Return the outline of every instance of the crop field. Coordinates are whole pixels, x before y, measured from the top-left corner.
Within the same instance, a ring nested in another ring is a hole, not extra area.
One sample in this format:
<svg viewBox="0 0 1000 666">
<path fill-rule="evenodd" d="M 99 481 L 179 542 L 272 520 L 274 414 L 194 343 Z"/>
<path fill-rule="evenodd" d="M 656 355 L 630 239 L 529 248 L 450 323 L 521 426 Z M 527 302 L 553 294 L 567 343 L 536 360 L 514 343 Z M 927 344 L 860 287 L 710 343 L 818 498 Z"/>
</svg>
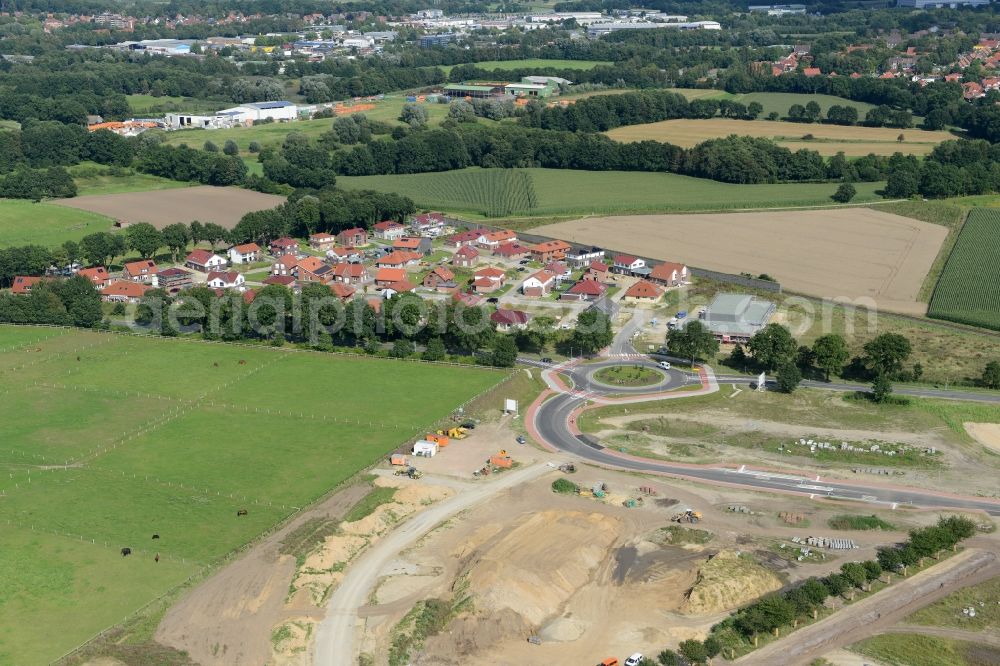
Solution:
<svg viewBox="0 0 1000 666">
<path fill-rule="evenodd" d="M 233 187 L 196 186 L 148 191 L 125 191 L 117 193 L 75 197 L 55 202 L 57 206 L 69 210 L 86 211 L 129 222 L 148 222 L 159 228 L 177 222 L 188 223 L 194 220 L 216 223 L 232 229 L 245 213 L 276 207 L 285 201 L 284 197 L 256 192 Z"/>
<path fill-rule="evenodd" d="M 0 327 L 0 419 L 5 424 L 0 453 L 0 543 L 0 664 L 45 664 L 114 624 L 270 528 L 453 411 L 460 403 L 498 383 L 505 374 L 489 370 L 173 340 L 32 327 Z M 118 554 L 123 546 L 133 549 L 131 558 Z"/>
<path fill-rule="evenodd" d="M 34 244 L 48 247 L 59 245 L 68 240 L 78 241 L 83 236 L 97 232 L 110 230 L 113 221 L 106 216 L 93 212 L 81 211 L 50 203 L 36 203 L 26 200 L 0 199 L 0 247 Z"/>
<path fill-rule="evenodd" d="M 772 275 L 786 289 L 819 297 L 871 298 L 883 309 L 923 314 L 924 305 L 918 301 L 920 287 L 949 231 L 944 227 L 866 208 L 821 210 L 615 217 L 594 217 L 538 227 L 538 234 L 584 243 L 734 274 L 745 272 Z"/>
<path fill-rule="evenodd" d="M 528 176 L 528 182 L 517 192 L 507 193 L 500 190 L 511 177 L 505 170 L 471 168 L 457 171 L 404 175 L 339 177 L 337 186 L 399 193 L 411 197 L 419 206 L 473 215 L 490 216 L 508 210 L 500 215 L 532 216 L 704 210 L 726 210 L 748 208 L 804 206 L 832 204 L 830 197 L 836 189 L 836 184 L 784 184 L 736 185 L 666 173 L 606 171 L 601 172 L 549 169 L 520 169 L 515 171 Z M 874 191 L 881 188 L 881 183 L 857 183 L 857 202 L 879 200 Z M 490 192 L 493 199 L 483 198 Z"/>
<path fill-rule="evenodd" d="M 902 130 L 890 128 L 795 123 L 763 120 L 749 121 L 716 118 L 712 119 L 679 119 L 617 128 L 606 133 L 613 139 L 625 142 L 648 140 L 664 141 L 684 147 L 691 147 L 707 140 L 733 134 L 771 139 L 792 151 L 804 148 L 815 150 L 824 156 L 843 152 L 848 156 L 861 156 L 869 154 L 889 155 L 899 152 L 921 155 L 929 153 L 938 143 L 955 138 L 949 132 L 912 129 Z M 803 139 L 810 134 L 813 139 Z M 902 135 L 903 141 L 897 140 Z"/>
<path fill-rule="evenodd" d="M 689 99 L 724 99 L 745 104 L 756 102 L 762 105 L 763 109 L 761 117 L 765 117 L 773 112 L 778 113 L 780 118 L 786 116 L 788 109 L 795 104 L 805 105 L 811 101 L 815 101 L 821 107 L 821 111 L 824 117 L 830 106 L 852 106 L 858 110 L 859 117 L 863 119 L 867 111 L 875 107 L 871 104 L 823 94 L 785 93 L 776 93 L 760 92 L 740 94 L 732 94 L 724 91 L 712 89 L 687 89 L 679 88 L 673 90 L 683 95 Z"/>
<path fill-rule="evenodd" d="M 993 209 L 972 209 L 941 274 L 932 296 L 928 312 L 931 317 L 995 329 L 1000 329 L 1000 282 L 997 278 L 1000 267 L 1000 211 Z"/>
<path fill-rule="evenodd" d="M 525 68 L 535 68 L 539 69 L 548 68 L 567 70 L 588 70 L 603 65 L 611 65 L 611 61 L 576 60 L 554 59 L 526 59 L 522 60 L 488 61 L 473 63 L 477 68 L 487 70 L 502 70 L 506 71 Z M 454 65 L 438 67 L 448 73 L 453 69 Z"/>
</svg>

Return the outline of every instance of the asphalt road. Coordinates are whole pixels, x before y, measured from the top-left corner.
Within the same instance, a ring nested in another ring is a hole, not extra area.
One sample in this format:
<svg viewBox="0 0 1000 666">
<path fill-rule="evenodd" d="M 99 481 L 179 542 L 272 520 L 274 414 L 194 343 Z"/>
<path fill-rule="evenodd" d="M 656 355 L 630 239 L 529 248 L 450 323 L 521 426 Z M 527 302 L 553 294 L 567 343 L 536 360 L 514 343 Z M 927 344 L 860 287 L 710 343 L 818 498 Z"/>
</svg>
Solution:
<svg viewBox="0 0 1000 666">
<path fill-rule="evenodd" d="M 534 425 L 537 433 L 553 447 L 582 459 L 605 466 L 634 471 L 661 473 L 717 484 L 728 484 L 757 490 L 793 493 L 811 497 L 857 501 L 892 506 L 902 505 L 924 508 L 981 509 L 993 515 L 1000 515 L 1000 502 L 977 497 L 951 497 L 917 489 L 891 488 L 869 483 L 841 483 L 809 477 L 739 469 L 681 465 L 641 458 L 626 458 L 612 453 L 593 440 L 588 441 L 573 434 L 568 422 L 571 413 L 592 398 L 600 395 L 649 392 L 648 388 L 631 391 L 594 382 L 590 378 L 594 368 L 620 364 L 629 365 L 639 364 L 654 366 L 652 361 L 610 359 L 599 363 L 559 369 L 560 374 L 571 379 L 574 392 L 558 394 L 544 402 L 534 414 Z M 1000 397 L 991 394 L 908 388 L 900 389 L 896 393 L 916 396 L 994 402 L 1000 402 Z M 847 384 L 831 384 L 812 382 L 815 388 L 844 391 L 866 390 L 867 386 Z M 744 377 L 718 377 L 719 383 L 748 384 L 754 380 Z M 620 335 L 616 342 L 617 349 L 625 350 L 627 344 Z M 669 376 L 674 380 L 685 375 L 672 369 Z"/>
</svg>

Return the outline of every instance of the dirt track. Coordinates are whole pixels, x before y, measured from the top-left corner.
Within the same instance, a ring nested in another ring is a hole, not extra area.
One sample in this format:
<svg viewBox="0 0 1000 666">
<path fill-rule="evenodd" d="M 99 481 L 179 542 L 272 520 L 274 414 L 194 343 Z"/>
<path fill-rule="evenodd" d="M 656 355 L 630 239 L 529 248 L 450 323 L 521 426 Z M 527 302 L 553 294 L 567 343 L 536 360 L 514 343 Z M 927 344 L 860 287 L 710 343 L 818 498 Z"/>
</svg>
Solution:
<svg viewBox="0 0 1000 666">
<path fill-rule="evenodd" d="M 790 665 L 806 664 L 830 651 L 853 643 L 874 634 L 885 632 L 909 614 L 961 588 L 988 580 L 1000 573 L 1000 561 L 994 552 L 970 548 L 954 557 L 855 604 L 843 608 L 827 618 L 793 633 L 733 662 L 749 666 L 781 663 Z"/>
<path fill-rule="evenodd" d="M 85 196 L 53 201 L 55 204 L 102 214 L 117 220 L 129 222 L 148 222 L 159 228 L 178 222 L 187 223 L 196 220 L 203 222 L 214 222 L 226 228 L 233 228 L 243 215 L 249 212 L 273 208 L 285 202 L 284 197 L 231 187 L 202 186 L 143 192 Z"/>
<path fill-rule="evenodd" d="M 155 638 L 158 642 L 185 651 L 200 664 L 253 665 L 267 663 L 271 656 L 270 636 L 273 626 L 287 615 L 285 600 L 295 569 L 295 557 L 279 554 L 278 548 L 286 535 L 307 520 L 318 517 L 339 518 L 369 490 L 366 485 L 354 485 L 338 493 L 319 505 L 304 512 L 292 522 L 193 589 L 168 611 L 157 630 Z"/>
<path fill-rule="evenodd" d="M 787 289 L 821 297 L 873 298 L 881 308 L 923 315 L 927 305 L 916 302 L 920 287 L 948 232 L 944 227 L 866 208 L 711 214 L 646 215 L 589 218 L 543 226 L 533 230 L 540 234 L 729 273 L 768 273 Z"/>
</svg>

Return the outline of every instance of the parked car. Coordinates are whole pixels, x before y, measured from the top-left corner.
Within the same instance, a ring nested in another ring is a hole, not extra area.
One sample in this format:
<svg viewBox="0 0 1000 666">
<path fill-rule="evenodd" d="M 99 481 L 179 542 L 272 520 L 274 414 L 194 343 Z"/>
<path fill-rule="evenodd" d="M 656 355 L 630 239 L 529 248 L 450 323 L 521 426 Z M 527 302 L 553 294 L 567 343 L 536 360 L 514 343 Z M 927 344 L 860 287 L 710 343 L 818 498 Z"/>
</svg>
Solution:
<svg viewBox="0 0 1000 666">
<path fill-rule="evenodd" d="M 530 260 L 528 259 L 523 259 L 518 262 L 521 266 L 528 264 Z"/>
<path fill-rule="evenodd" d="M 638 666 L 642 662 L 644 658 L 641 653 L 634 653 L 626 659 L 623 666 Z"/>
<path fill-rule="evenodd" d="M 598 666 L 619 666 L 619 662 L 617 658 L 612 657 L 608 657 L 601 661 Z"/>
<path fill-rule="evenodd" d="M 496 297 L 491 297 L 487 299 L 487 302 L 493 304 L 498 303 L 498 300 L 500 300 Z"/>
<path fill-rule="evenodd" d="M 552 363 L 552 358 L 548 357 L 544 357 L 539 360 L 543 363 L 550 364 Z"/>
</svg>

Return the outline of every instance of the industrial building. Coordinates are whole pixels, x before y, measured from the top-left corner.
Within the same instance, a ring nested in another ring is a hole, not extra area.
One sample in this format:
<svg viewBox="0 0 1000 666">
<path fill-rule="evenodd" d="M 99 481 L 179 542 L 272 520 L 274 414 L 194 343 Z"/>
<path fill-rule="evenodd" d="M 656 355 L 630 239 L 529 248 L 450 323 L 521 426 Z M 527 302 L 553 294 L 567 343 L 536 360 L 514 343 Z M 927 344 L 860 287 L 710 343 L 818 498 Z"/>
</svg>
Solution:
<svg viewBox="0 0 1000 666">
<path fill-rule="evenodd" d="M 455 40 L 457 36 L 455 33 L 440 33 L 442 34 L 424 35 L 420 36 L 417 41 L 420 48 L 430 48 L 436 46 L 445 46 Z"/>
<path fill-rule="evenodd" d="M 922 9 L 948 8 L 955 9 L 962 7 L 973 7 L 988 6 L 992 0 L 898 0 L 897 6 L 904 7 Z"/>
<path fill-rule="evenodd" d="M 640 22 L 615 22 L 590 24 L 587 29 L 587 37 L 600 37 L 615 31 L 626 30 L 658 29 L 671 28 L 685 30 L 694 30 L 698 29 L 709 30 L 721 30 L 721 24 L 716 21 L 697 21 L 693 22 L 668 22 L 662 23 Z"/>
<path fill-rule="evenodd" d="M 698 316 L 703 323 L 722 343 L 745 343 L 768 323 L 776 308 L 774 303 L 758 299 L 754 296 L 742 294 L 717 294 L 705 311 Z"/>
<path fill-rule="evenodd" d="M 784 5 L 752 5 L 748 7 L 749 13 L 765 13 L 771 16 L 779 16 L 789 14 L 806 14 L 806 6 L 801 4 L 786 4 Z"/>
<path fill-rule="evenodd" d="M 559 89 L 559 81 L 565 81 L 556 77 L 525 77 L 520 83 L 500 82 L 471 82 L 459 84 L 447 84 L 442 89 L 443 93 L 449 97 L 462 98 L 487 98 L 508 95 L 516 97 L 534 97 L 545 98 L 557 93 Z M 539 83 L 538 79 L 546 79 Z"/>
</svg>

